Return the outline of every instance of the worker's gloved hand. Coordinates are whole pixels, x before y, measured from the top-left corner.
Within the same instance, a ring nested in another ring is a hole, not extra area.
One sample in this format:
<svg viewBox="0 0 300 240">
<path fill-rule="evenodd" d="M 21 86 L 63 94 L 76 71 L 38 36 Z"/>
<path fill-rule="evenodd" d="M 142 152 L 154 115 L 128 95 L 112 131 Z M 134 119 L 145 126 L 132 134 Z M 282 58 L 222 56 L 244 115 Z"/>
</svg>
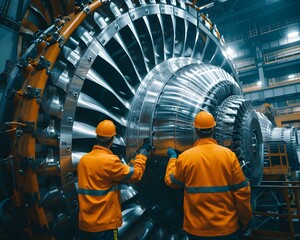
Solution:
<svg viewBox="0 0 300 240">
<path fill-rule="evenodd" d="M 149 142 L 144 142 L 144 144 L 137 150 L 137 154 L 142 154 L 146 156 L 148 156 L 153 147 Z"/>
<path fill-rule="evenodd" d="M 242 237 L 247 237 L 247 239 L 250 239 L 248 238 L 252 236 L 252 229 L 248 228 L 249 229 L 244 230 L 242 234 Z"/>
<path fill-rule="evenodd" d="M 171 158 L 177 158 L 177 154 L 175 150 L 173 148 L 169 147 L 167 151 L 167 153 L 170 159 Z"/>
<path fill-rule="evenodd" d="M 240 236 L 241 238 L 246 237 L 248 237 L 252 235 L 252 232 L 250 226 L 249 228 L 249 223 L 247 226 L 243 226 L 243 224 L 239 222 L 240 230 Z"/>
</svg>

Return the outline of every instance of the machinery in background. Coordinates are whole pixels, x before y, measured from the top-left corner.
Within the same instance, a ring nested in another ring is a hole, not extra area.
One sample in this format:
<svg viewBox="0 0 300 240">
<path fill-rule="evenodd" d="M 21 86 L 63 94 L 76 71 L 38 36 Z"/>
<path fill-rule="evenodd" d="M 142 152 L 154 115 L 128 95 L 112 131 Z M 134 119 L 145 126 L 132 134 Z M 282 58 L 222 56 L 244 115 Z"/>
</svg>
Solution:
<svg viewBox="0 0 300 240">
<path fill-rule="evenodd" d="M 298 132 L 295 127 L 285 128 L 276 127 L 275 122 L 268 120 L 276 118 L 273 114 L 266 115 L 260 112 L 258 112 L 259 119 L 261 126 L 265 126 L 262 128 L 264 147 L 264 180 L 299 180 L 296 175 L 299 170 L 300 165 L 299 160 L 299 149 Z"/>
<path fill-rule="evenodd" d="M 198 7 L 181 0 L 141 1 L 122 0 L 112 1 L 95 1 L 80 1 L 68 16 L 59 16 L 42 31 L 35 33 L 33 42 L 25 51 L 10 75 L 0 104 L 1 138 L 1 223 L 1 233 L 4 237 L 26 237 L 36 239 L 74 239 L 77 235 L 77 219 L 78 207 L 76 185 L 76 167 L 80 157 L 91 149 L 95 138 L 95 126 L 103 119 L 111 119 L 116 123 L 118 135 L 114 142 L 113 151 L 125 162 L 135 153 L 144 138 L 148 138 L 156 148 L 147 164 L 147 169 L 141 182 L 135 185 L 125 184 L 121 186 L 123 223 L 119 231 L 121 239 L 186 239 L 181 230 L 181 191 L 167 188 L 163 180 L 167 160 L 166 151 L 169 146 L 181 152 L 193 145 L 195 137 L 192 125 L 195 114 L 203 109 L 212 113 L 217 121 L 216 138 L 221 145 L 231 148 L 237 155 L 246 176 L 252 184 L 259 184 L 263 174 L 264 155 L 263 142 L 272 139 L 284 138 L 292 154 L 298 139 L 289 139 L 288 130 L 274 128 L 266 117 L 254 111 L 250 102 L 245 98 L 237 78 L 235 69 L 224 50 L 225 43 L 217 29 L 208 18 L 200 12 Z M 296 157 L 291 163 L 297 168 L 299 163 Z M 47 18 L 44 11 L 38 11 L 41 17 Z M 33 1 L 30 7 L 34 9 L 37 1 Z"/>
<path fill-rule="evenodd" d="M 253 197 L 252 202 L 253 210 L 252 233 L 252 239 L 297 239 L 300 235 L 299 220 L 300 222 L 300 203 L 299 198 L 300 190 L 299 181 L 273 181 L 262 181 L 260 185 L 256 185 L 252 186 L 252 193 Z"/>
<path fill-rule="evenodd" d="M 299 148 L 297 131 L 294 127 L 288 128 L 283 128 L 275 127 L 272 123 L 267 121 L 270 117 L 274 120 L 274 116 L 267 116 L 259 112 L 260 122 L 265 121 L 266 128 L 262 130 L 264 138 L 264 159 L 263 178 L 261 184 L 252 186 L 253 226 L 253 233 L 254 239 L 296 239 L 300 234 L 299 221 L 300 223 L 300 205 L 299 198 L 300 194 L 299 179 Z"/>
</svg>

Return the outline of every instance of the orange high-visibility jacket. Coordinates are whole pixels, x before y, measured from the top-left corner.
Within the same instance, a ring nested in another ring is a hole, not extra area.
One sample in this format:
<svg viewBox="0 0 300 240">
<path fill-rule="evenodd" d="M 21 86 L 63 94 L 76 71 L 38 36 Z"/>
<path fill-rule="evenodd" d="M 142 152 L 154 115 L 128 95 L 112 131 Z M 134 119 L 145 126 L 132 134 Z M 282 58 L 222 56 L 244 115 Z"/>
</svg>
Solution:
<svg viewBox="0 0 300 240">
<path fill-rule="evenodd" d="M 189 233 L 196 236 L 224 236 L 233 233 L 239 229 L 238 220 L 245 226 L 247 226 L 252 216 L 252 212 L 250 202 L 250 187 L 242 171 L 236 155 L 229 149 L 218 145 L 214 139 L 210 138 L 207 138 L 196 141 L 193 147 L 179 155 L 178 159 L 174 158 L 170 159 L 166 170 L 165 181 L 168 186 L 175 187 L 184 187 L 184 216 L 183 229 Z"/>
<path fill-rule="evenodd" d="M 80 160 L 77 168 L 78 178 L 79 217 L 79 229 L 89 232 L 97 232 L 119 228 L 122 224 L 121 203 L 120 192 L 118 184 L 124 182 L 134 182 L 138 181 L 142 178 L 145 168 L 147 157 L 141 154 L 137 154 L 135 158 L 130 163 L 133 167 L 123 164 L 118 157 L 112 153 L 109 149 L 101 146 L 95 145 L 92 150 L 92 151 L 84 155 Z"/>
</svg>

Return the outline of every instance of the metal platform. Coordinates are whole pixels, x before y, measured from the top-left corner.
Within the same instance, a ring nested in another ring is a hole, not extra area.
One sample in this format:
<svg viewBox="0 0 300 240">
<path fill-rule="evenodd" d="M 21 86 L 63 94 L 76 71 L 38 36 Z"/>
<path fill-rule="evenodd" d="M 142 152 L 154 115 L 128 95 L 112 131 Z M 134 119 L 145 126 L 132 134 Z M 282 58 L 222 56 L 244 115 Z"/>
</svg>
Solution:
<svg viewBox="0 0 300 240">
<path fill-rule="evenodd" d="M 263 181 L 260 185 L 252 186 L 252 205 L 253 209 L 252 232 L 252 237 L 249 239 L 300 239 L 300 207 L 299 203 L 300 183 L 299 181 Z"/>
</svg>

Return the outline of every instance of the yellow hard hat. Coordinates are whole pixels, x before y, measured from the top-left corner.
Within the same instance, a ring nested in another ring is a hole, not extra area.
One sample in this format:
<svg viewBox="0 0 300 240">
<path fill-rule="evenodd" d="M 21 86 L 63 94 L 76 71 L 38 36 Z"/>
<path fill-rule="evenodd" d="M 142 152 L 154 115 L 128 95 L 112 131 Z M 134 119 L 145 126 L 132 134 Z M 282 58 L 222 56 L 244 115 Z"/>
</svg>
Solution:
<svg viewBox="0 0 300 240">
<path fill-rule="evenodd" d="M 104 120 L 100 122 L 96 128 L 96 134 L 100 136 L 107 137 L 112 137 L 116 135 L 116 128 L 113 122 L 109 120 Z"/>
<path fill-rule="evenodd" d="M 212 128 L 217 125 L 214 118 L 213 115 L 208 112 L 204 111 L 200 111 L 196 116 L 194 120 L 194 127 L 198 129 L 207 129 Z"/>
</svg>

